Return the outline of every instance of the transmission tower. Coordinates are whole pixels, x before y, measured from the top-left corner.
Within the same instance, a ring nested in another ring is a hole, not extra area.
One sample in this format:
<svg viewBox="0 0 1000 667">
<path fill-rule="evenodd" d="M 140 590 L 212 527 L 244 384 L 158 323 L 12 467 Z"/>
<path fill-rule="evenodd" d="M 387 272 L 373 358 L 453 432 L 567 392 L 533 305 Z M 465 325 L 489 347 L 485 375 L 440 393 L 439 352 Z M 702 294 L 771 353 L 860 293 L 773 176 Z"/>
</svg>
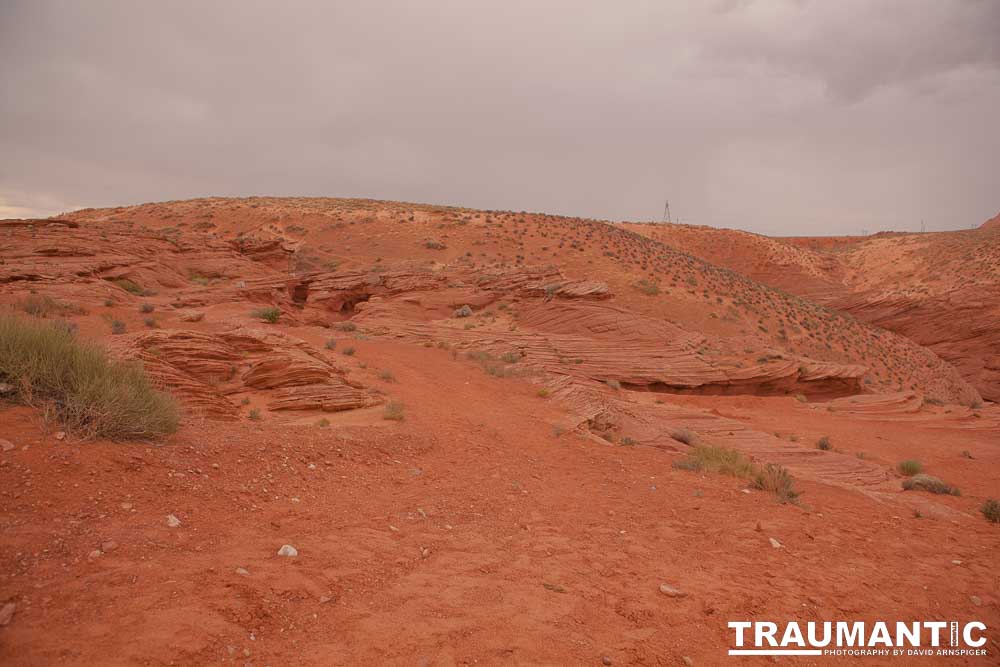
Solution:
<svg viewBox="0 0 1000 667">
<path fill-rule="evenodd" d="M 669 206 L 669 200 L 666 200 L 665 205 L 663 217 L 663 222 L 667 223 L 671 222 L 671 216 Z"/>
</svg>

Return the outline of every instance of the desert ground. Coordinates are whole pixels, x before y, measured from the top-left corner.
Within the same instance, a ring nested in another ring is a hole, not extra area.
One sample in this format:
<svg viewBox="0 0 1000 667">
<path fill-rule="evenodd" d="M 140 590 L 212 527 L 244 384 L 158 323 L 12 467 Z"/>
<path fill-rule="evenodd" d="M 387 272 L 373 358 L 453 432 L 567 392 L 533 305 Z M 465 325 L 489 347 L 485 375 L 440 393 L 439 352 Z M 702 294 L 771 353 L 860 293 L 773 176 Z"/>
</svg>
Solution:
<svg viewBox="0 0 1000 667">
<path fill-rule="evenodd" d="M 866 664 L 1000 664 L 1000 526 L 982 511 L 1000 488 L 1000 217 L 968 231 L 822 238 L 778 238 L 704 227 L 630 223 L 365 200 L 254 197 L 201 199 L 77 211 L 42 220 L 0 220 L 0 307 L 9 319 L 52 327 L 104 347 L 110 359 L 134 364 L 179 406 L 180 424 L 158 437 L 109 437 L 60 420 L 60 408 L 22 390 L 21 377 L 0 377 L 0 665 L 446 665 L 501 664 L 664 665 L 772 664 L 772 658 L 729 658 L 731 620 L 980 620 L 987 628 L 986 657 L 846 660 Z M 829 664 L 838 658 L 780 657 L 778 665 Z"/>
</svg>

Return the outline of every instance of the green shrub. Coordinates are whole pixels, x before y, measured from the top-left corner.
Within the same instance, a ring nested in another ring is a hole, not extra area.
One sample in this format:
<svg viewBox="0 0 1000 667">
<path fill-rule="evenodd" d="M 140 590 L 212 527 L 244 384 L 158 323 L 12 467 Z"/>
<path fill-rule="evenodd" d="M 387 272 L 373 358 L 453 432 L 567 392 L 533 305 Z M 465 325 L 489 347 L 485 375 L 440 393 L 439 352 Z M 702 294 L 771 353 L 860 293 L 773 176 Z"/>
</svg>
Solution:
<svg viewBox="0 0 1000 667">
<path fill-rule="evenodd" d="M 111 281 L 120 288 L 130 293 L 141 296 L 146 293 L 144 289 L 132 280 L 122 278 L 120 279 L 116 279 Z"/>
<path fill-rule="evenodd" d="M 355 348 L 351 346 L 347 347 L 342 350 L 342 354 L 348 356 L 353 356 L 355 353 Z"/>
<path fill-rule="evenodd" d="M 674 467 L 681 469 L 716 473 L 739 477 L 749 477 L 754 471 L 753 465 L 738 451 L 721 447 L 705 445 L 699 445 L 693 447 L 684 458 L 674 462 Z"/>
<path fill-rule="evenodd" d="M 251 312 L 251 316 L 255 317 L 269 323 L 273 324 L 279 321 L 281 314 L 280 309 L 274 306 L 257 309 Z"/>
<path fill-rule="evenodd" d="M 897 466 L 900 473 L 906 476 L 911 476 L 919 474 L 923 471 L 923 466 L 918 460 L 903 460 Z"/>
<path fill-rule="evenodd" d="M 111 360 L 103 349 L 94 344 L 78 340 L 67 329 L 40 322 L 25 321 L 11 316 L 0 316 L 0 380 L 14 385 L 18 402 L 51 410 L 68 429 L 87 437 L 98 437 L 119 440 L 154 438 L 175 432 L 179 419 L 179 410 L 173 398 L 154 389 L 139 364 Z"/>
<path fill-rule="evenodd" d="M 981 511 L 986 519 L 994 523 L 1000 523 L 1000 502 L 992 498 L 987 500 L 981 508 Z"/>
<path fill-rule="evenodd" d="M 351 332 L 355 331 L 358 327 L 354 323 L 349 321 L 345 321 L 338 324 L 334 327 L 340 330 L 346 332 Z"/>
<path fill-rule="evenodd" d="M 383 414 L 383 419 L 387 420 L 400 421 L 404 420 L 404 404 L 400 401 L 390 400 L 385 404 Z"/>
<path fill-rule="evenodd" d="M 140 305 L 140 312 L 146 314 L 154 312 L 155 308 L 153 304 L 147 302 Z"/>
<path fill-rule="evenodd" d="M 940 479 L 926 474 L 917 474 L 901 482 L 903 490 L 923 490 L 931 493 L 957 496 L 961 495 L 959 489 L 944 482 Z"/>
<path fill-rule="evenodd" d="M 111 328 L 112 334 L 118 335 L 126 333 L 126 325 L 123 321 L 119 320 L 113 320 L 111 323 Z"/>
<path fill-rule="evenodd" d="M 262 416 L 260 410 L 256 408 L 249 410 L 248 417 L 251 420 L 258 421 L 262 419 Z"/>
<path fill-rule="evenodd" d="M 800 494 L 793 486 L 793 479 L 790 473 L 782 466 L 775 464 L 767 464 L 754 474 L 753 484 L 756 488 L 774 493 L 781 503 L 795 501 Z"/>
<path fill-rule="evenodd" d="M 336 349 L 337 341 L 334 339 L 328 339 L 325 344 L 325 349 L 330 350 L 334 350 Z"/>
<path fill-rule="evenodd" d="M 828 451 L 832 449 L 832 445 L 828 436 L 822 436 L 817 442 L 817 448 L 824 451 Z"/>
</svg>

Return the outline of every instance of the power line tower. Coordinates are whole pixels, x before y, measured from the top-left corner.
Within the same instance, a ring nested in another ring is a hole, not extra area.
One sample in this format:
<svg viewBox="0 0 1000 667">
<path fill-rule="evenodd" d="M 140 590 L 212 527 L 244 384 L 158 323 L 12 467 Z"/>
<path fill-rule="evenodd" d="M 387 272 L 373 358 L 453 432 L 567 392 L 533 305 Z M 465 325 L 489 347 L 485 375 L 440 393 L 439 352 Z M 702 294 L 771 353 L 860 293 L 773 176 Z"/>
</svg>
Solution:
<svg viewBox="0 0 1000 667">
<path fill-rule="evenodd" d="M 925 224 L 923 218 L 921 221 L 921 233 L 925 233 Z"/>
<path fill-rule="evenodd" d="M 665 200 L 665 205 L 663 217 L 663 223 L 667 223 L 671 222 L 671 217 L 669 205 L 669 200 Z"/>
</svg>

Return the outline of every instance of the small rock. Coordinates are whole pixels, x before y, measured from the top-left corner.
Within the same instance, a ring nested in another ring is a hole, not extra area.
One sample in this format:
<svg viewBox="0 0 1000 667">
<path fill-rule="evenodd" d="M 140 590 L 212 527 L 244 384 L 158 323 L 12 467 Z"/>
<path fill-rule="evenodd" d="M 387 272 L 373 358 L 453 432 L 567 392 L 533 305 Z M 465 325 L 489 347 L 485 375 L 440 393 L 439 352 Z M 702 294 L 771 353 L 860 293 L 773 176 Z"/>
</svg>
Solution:
<svg viewBox="0 0 1000 667">
<path fill-rule="evenodd" d="M 101 550 L 106 553 L 112 552 L 118 548 L 117 542 L 113 540 L 108 540 L 103 542 L 101 546 Z"/>
<path fill-rule="evenodd" d="M 760 521 L 758 521 L 756 522 L 755 531 L 760 532 L 762 531 L 762 526 Z"/>
<path fill-rule="evenodd" d="M 5 395 L 14 392 L 14 386 L 8 383 L 0 383 L 0 395 Z"/>
<path fill-rule="evenodd" d="M 319 602 L 321 604 L 325 604 L 331 601 L 332 597 L 325 595 L 321 596 L 320 595 Z"/>
<path fill-rule="evenodd" d="M 671 585 L 666 583 L 662 583 L 659 587 L 660 592 L 670 597 L 675 598 L 685 597 L 687 594 L 679 589 Z"/>
<path fill-rule="evenodd" d="M 970 601 L 976 606 L 981 606 L 982 604 L 982 600 L 979 596 L 973 595 L 971 596 L 970 597 Z"/>
<path fill-rule="evenodd" d="M 242 567 L 238 567 L 235 571 L 237 575 L 243 576 L 245 577 L 250 575 L 249 571 L 246 569 Z"/>
<path fill-rule="evenodd" d="M 59 441 L 61 441 L 65 439 L 66 435 L 65 431 L 59 431 L 54 434 L 55 439 Z"/>
<path fill-rule="evenodd" d="M 171 514 L 166 517 L 166 522 L 169 528 L 176 528 L 181 526 L 181 521 L 174 515 Z"/>
<path fill-rule="evenodd" d="M 121 509 L 127 511 L 131 510 L 133 508 L 133 504 L 129 502 L 124 502 L 120 504 Z"/>
<path fill-rule="evenodd" d="M 0 439 L 0 449 L 5 452 L 11 451 L 16 447 L 13 443 L 8 440 L 4 439 Z"/>
<path fill-rule="evenodd" d="M 776 549 L 780 549 L 784 547 L 783 546 L 779 541 L 772 537 L 769 540 L 772 547 Z"/>
<path fill-rule="evenodd" d="M 0 627 L 8 625 L 13 618 L 16 608 L 15 603 L 11 602 L 4 605 L 0 610 Z"/>
<path fill-rule="evenodd" d="M 954 565 L 961 565 L 963 561 L 959 560 L 953 560 L 950 562 Z"/>
<path fill-rule="evenodd" d="M 613 665 L 612 660 L 609 656 L 605 655 L 606 656 L 602 656 L 601 661 L 603 665 L 608 666 Z"/>
<path fill-rule="evenodd" d="M 425 547 L 421 549 L 421 558 L 425 559 L 429 557 L 431 552 L 430 553 L 430 549 Z"/>
<path fill-rule="evenodd" d="M 694 663 L 693 659 L 687 656 L 682 656 L 682 660 L 685 666 L 688 667 L 693 667 Z"/>
<path fill-rule="evenodd" d="M 99 549 L 95 549 L 88 554 L 88 559 L 94 560 L 102 556 L 103 552 Z"/>
<path fill-rule="evenodd" d="M 278 550 L 277 555 L 281 556 L 290 557 L 297 557 L 298 553 L 297 549 L 291 545 L 285 544 Z"/>
</svg>

